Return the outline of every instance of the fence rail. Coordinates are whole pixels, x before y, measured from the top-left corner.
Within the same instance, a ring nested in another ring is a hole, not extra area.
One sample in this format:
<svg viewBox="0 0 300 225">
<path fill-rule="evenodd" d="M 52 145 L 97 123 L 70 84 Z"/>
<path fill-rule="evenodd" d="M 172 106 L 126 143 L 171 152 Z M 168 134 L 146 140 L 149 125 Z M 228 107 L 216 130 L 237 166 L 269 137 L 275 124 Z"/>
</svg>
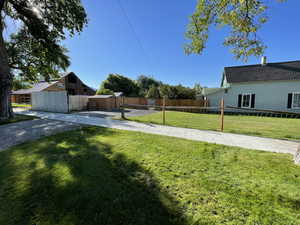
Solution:
<svg viewBox="0 0 300 225">
<path fill-rule="evenodd" d="M 240 110 L 235 112 L 246 111 L 248 111 L 260 113 L 264 113 L 280 115 L 290 115 L 295 117 L 300 118 L 300 113 L 290 112 L 261 109 L 252 109 L 254 108 L 249 109 L 245 108 L 229 106 L 225 106 L 224 98 L 220 101 L 220 106 L 211 107 L 207 106 L 208 104 L 204 102 L 204 106 L 171 106 L 167 105 L 167 99 L 163 99 L 161 103 L 163 104 L 161 105 L 150 105 L 146 104 L 142 105 L 136 104 L 124 104 L 120 105 L 121 111 L 121 116 L 124 120 L 125 118 L 125 108 L 145 109 L 152 108 L 156 109 L 157 110 L 162 110 L 163 114 L 162 115 L 162 120 L 164 125 L 166 122 L 166 115 L 165 111 L 168 110 L 197 110 L 201 112 L 207 112 L 207 110 L 217 110 L 220 114 L 220 131 L 222 131 L 223 132 L 225 124 L 224 125 L 225 110 L 228 109 Z"/>
</svg>

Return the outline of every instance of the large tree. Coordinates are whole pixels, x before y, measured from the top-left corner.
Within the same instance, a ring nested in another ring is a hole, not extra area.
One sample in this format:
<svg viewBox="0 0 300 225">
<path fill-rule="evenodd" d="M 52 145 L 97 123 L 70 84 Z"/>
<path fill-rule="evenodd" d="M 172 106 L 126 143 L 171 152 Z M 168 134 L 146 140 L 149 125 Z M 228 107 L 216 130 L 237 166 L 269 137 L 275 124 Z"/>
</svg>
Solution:
<svg viewBox="0 0 300 225">
<path fill-rule="evenodd" d="M 0 120 L 6 119 L 13 116 L 10 100 L 10 95 L 12 87 L 13 75 L 12 70 L 17 70 L 29 79 L 35 80 L 40 72 L 45 76 L 51 76 L 49 72 L 53 72 L 52 68 L 58 67 L 65 68 L 68 64 L 68 60 L 64 55 L 65 49 L 60 46 L 60 41 L 66 38 L 67 34 L 73 36 L 76 32 L 81 32 L 87 21 L 86 14 L 80 0 L 62 0 L 58 1 L 50 0 L 0 0 L 0 91 Z M 14 53 L 14 46 L 5 43 L 3 35 L 7 18 L 10 20 L 16 20 L 20 22 L 22 27 L 18 36 L 12 37 L 12 44 L 15 40 L 16 48 Z M 23 51 L 20 41 L 20 36 L 24 38 L 23 42 L 29 44 L 29 51 Z M 22 61 L 18 56 L 24 53 L 35 53 L 32 55 L 27 55 Z M 8 53 L 16 58 L 9 57 Z M 41 60 L 37 64 L 36 60 Z M 53 75 L 58 76 L 55 72 Z"/>
<path fill-rule="evenodd" d="M 117 74 L 109 74 L 106 80 L 103 81 L 101 85 L 99 91 L 98 89 L 97 93 L 101 93 L 106 92 L 105 90 L 107 89 L 112 91 L 115 92 L 123 92 L 125 96 L 138 96 L 139 94 L 139 88 L 135 81 L 131 79 L 121 75 Z"/>
<path fill-rule="evenodd" d="M 209 30 L 213 25 L 218 26 L 228 26 L 230 30 L 230 34 L 224 42 L 224 45 L 232 47 L 232 51 L 236 58 L 245 60 L 247 60 L 250 55 L 259 56 L 263 54 L 266 47 L 262 40 L 258 37 L 258 32 L 261 27 L 267 20 L 266 10 L 271 1 L 267 0 L 199 0 L 195 11 L 191 17 L 186 36 L 191 42 L 187 44 L 185 49 L 188 54 L 192 53 L 201 54 L 206 46 L 209 35 Z M 282 2 L 286 0 L 277 0 L 275 1 Z"/>
</svg>

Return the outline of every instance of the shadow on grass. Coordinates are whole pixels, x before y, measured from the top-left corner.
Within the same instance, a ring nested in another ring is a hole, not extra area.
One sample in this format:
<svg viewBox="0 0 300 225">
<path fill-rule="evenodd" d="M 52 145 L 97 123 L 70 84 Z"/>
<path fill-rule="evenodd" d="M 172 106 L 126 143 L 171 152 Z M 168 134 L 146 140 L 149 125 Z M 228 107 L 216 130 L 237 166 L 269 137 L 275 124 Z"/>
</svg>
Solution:
<svg viewBox="0 0 300 225">
<path fill-rule="evenodd" d="M 22 145 L 24 151 L 13 150 L 2 153 L 0 165 L 0 224 L 10 225 L 15 224 L 45 224 L 54 225 L 58 224 L 73 225 L 101 225 L 130 224 L 134 225 L 159 224 L 167 225 L 172 224 L 189 224 L 176 205 L 176 201 L 169 195 L 161 190 L 154 176 L 136 163 L 128 159 L 125 155 L 113 152 L 111 146 L 102 142 L 101 138 L 114 135 L 114 131 L 103 128 L 83 128 L 82 130 L 59 134 L 49 138 L 45 138 L 38 142 L 34 142 Z M 99 139 L 91 141 L 95 135 L 102 135 Z"/>
</svg>

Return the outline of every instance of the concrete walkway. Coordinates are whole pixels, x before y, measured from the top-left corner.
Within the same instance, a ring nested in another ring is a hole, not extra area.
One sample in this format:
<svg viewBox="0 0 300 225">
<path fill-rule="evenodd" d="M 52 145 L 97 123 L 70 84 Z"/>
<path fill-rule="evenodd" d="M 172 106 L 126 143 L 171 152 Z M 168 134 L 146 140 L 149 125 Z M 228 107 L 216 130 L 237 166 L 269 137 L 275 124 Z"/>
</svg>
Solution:
<svg viewBox="0 0 300 225">
<path fill-rule="evenodd" d="M 23 143 L 29 141 L 38 139 L 43 136 L 49 136 L 61 132 L 76 129 L 80 127 L 80 124 L 60 121 L 37 119 L 31 120 L 14 123 L 3 125 L 0 126 L 0 152 L 12 146 Z"/>
<path fill-rule="evenodd" d="M 266 138 L 256 137 L 244 135 L 199 130 L 166 126 L 139 123 L 131 121 L 125 121 L 115 120 L 70 114 L 29 111 L 16 112 L 25 115 L 29 115 L 39 117 L 43 119 L 48 119 L 81 124 L 98 126 L 123 130 L 136 131 L 145 133 L 162 135 L 187 139 L 206 142 L 239 147 L 250 149 L 273 152 L 295 154 L 299 143 L 295 142 Z"/>
</svg>

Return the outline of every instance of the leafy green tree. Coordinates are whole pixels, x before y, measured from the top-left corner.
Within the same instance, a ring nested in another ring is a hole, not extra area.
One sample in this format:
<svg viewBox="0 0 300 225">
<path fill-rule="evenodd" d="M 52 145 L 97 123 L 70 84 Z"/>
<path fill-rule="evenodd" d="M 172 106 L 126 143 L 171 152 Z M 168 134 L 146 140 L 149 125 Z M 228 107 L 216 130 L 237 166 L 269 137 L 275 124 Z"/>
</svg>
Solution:
<svg viewBox="0 0 300 225">
<path fill-rule="evenodd" d="M 114 92 L 113 91 L 108 89 L 102 88 L 103 89 L 99 89 L 96 93 L 98 95 L 114 95 Z"/>
<path fill-rule="evenodd" d="M 140 94 L 141 96 L 145 96 L 149 90 L 152 86 L 158 87 L 158 86 L 162 85 L 162 82 L 160 81 L 155 80 L 153 77 L 142 75 L 140 75 L 137 80 L 137 84 L 140 89 Z"/>
<path fill-rule="evenodd" d="M 160 97 L 160 92 L 157 86 L 153 85 L 149 88 L 149 89 L 146 96 L 148 98 L 155 99 L 159 99 Z"/>
<path fill-rule="evenodd" d="M 124 76 L 117 74 L 109 74 L 106 80 L 102 82 L 101 87 L 100 85 L 100 90 L 103 89 L 108 89 L 114 92 L 123 92 L 125 96 L 138 96 L 139 94 L 139 88 L 136 83 L 136 82 Z"/>
<path fill-rule="evenodd" d="M 12 34 L 9 42 L 6 42 L 7 50 L 9 58 L 9 65 L 11 69 L 11 73 L 15 76 L 17 75 L 21 77 L 32 82 L 39 81 L 41 77 L 47 81 L 53 78 L 58 78 L 61 70 L 65 71 L 69 67 L 70 63 L 69 58 L 66 54 L 68 53 L 67 49 L 63 47 L 58 45 L 57 48 L 52 49 L 49 51 L 48 47 L 43 45 L 39 40 L 34 39 L 30 33 L 22 27 L 17 34 Z"/>
<path fill-rule="evenodd" d="M 15 76 L 13 80 L 13 88 L 11 89 L 15 90 L 26 89 L 33 87 L 32 86 L 29 82 L 24 81 L 23 79 L 18 76 Z"/>
<path fill-rule="evenodd" d="M 170 99 L 195 99 L 196 97 L 196 92 L 194 89 L 180 85 L 173 86 L 164 84 L 165 85 L 161 85 L 159 89 L 160 89 L 160 96 L 165 96 Z"/>
<path fill-rule="evenodd" d="M 231 30 L 229 35 L 224 42 L 224 46 L 231 46 L 233 53 L 237 59 L 242 59 L 246 61 L 250 55 L 258 56 L 262 55 L 266 47 L 262 41 L 258 36 L 258 32 L 261 27 L 267 20 L 266 12 L 267 6 L 271 2 L 266 0 L 199 0 L 195 11 L 190 18 L 190 22 L 185 36 L 192 41 L 186 45 L 185 49 L 188 54 L 194 53 L 198 54 L 202 53 L 206 45 L 209 35 L 209 29 L 214 25 L 219 27 L 228 26 Z M 286 0 L 277 0 L 281 2 Z"/>
<path fill-rule="evenodd" d="M 203 87 L 199 84 L 201 83 L 196 83 L 194 86 L 195 94 L 198 95 L 202 94 Z"/>
<path fill-rule="evenodd" d="M 185 87 L 181 85 L 179 85 L 175 86 L 175 87 L 177 91 L 177 98 L 180 99 L 195 99 L 196 97 L 196 93 L 194 89 L 193 88 Z"/>
<path fill-rule="evenodd" d="M 9 53 L 11 55 L 13 46 L 10 46 L 4 41 L 3 34 L 5 27 L 5 22 L 4 18 L 8 18 L 19 21 L 22 25 L 22 29 L 20 32 L 20 36 L 25 35 L 25 37 L 33 42 L 28 49 L 34 49 L 41 52 L 33 54 L 39 58 L 43 54 L 47 54 L 45 63 L 53 62 L 53 66 L 58 61 L 53 60 L 55 55 L 59 53 L 59 54 L 63 55 L 64 51 L 60 45 L 60 41 L 66 38 L 67 35 L 73 36 L 76 32 L 81 32 L 87 21 L 87 17 L 80 0 L 62 0 L 58 1 L 48 0 L 0 0 L 0 79 L 0 120 L 6 119 L 13 116 L 10 98 L 13 80 L 13 68 L 9 67 L 14 63 L 15 58 L 9 58 Z M 19 68 L 15 69 L 23 72 L 19 72 L 31 79 L 31 76 L 34 72 L 35 68 L 26 68 L 26 72 L 22 66 L 26 64 L 18 60 L 15 65 Z M 43 72 L 47 71 L 46 67 L 38 66 Z M 21 54 L 13 52 L 12 56 L 18 56 Z M 22 49 L 17 49 L 16 52 L 22 52 Z M 36 47 L 38 44 L 41 48 L 40 49 Z M 59 63 L 57 66 L 59 67 L 62 65 Z M 48 73 L 42 74 L 47 76 Z M 51 68 L 48 72 L 52 72 Z"/>
</svg>

